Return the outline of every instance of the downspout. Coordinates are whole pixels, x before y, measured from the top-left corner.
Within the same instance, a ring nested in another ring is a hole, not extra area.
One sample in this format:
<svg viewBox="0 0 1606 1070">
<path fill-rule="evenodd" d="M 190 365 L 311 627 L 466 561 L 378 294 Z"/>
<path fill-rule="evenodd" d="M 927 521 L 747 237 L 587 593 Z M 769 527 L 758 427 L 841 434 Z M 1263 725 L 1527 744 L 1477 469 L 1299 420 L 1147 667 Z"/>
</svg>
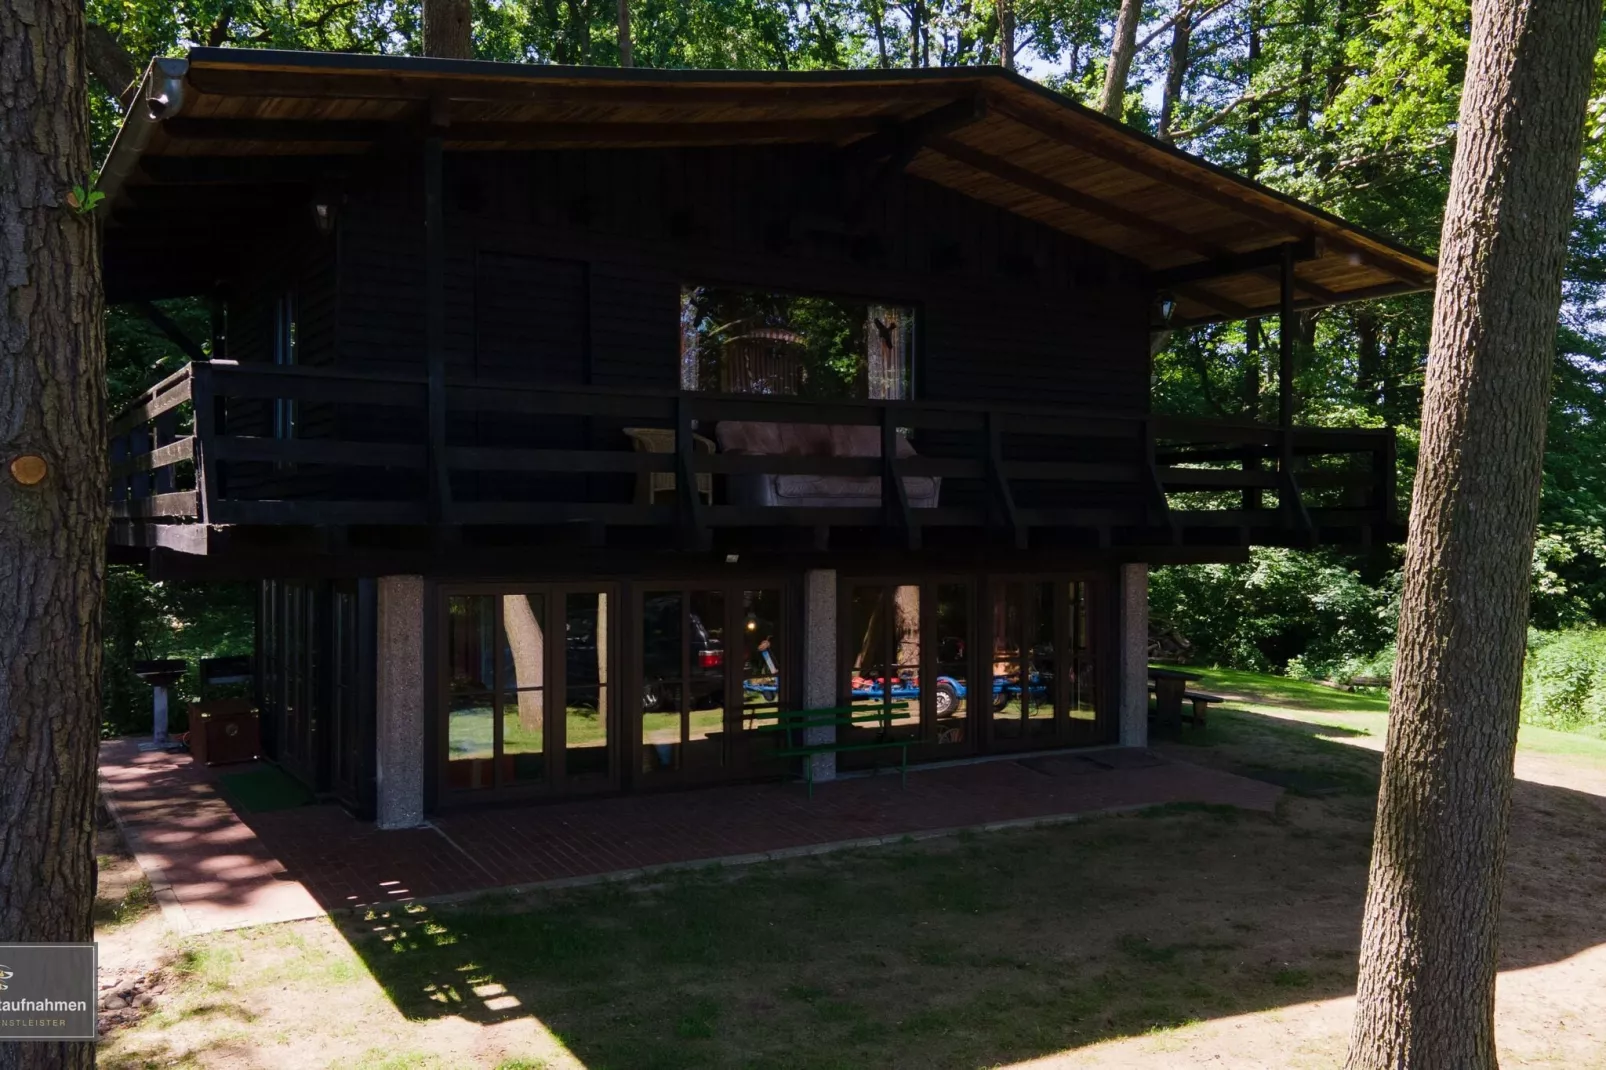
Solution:
<svg viewBox="0 0 1606 1070">
<path fill-rule="evenodd" d="M 97 188 L 105 195 L 96 210 L 102 222 L 107 221 L 122 196 L 127 176 L 138 166 L 141 157 L 159 123 L 179 113 L 184 103 L 184 84 L 188 69 L 188 59 L 179 57 L 154 59 L 144 74 L 100 173 Z"/>
</svg>

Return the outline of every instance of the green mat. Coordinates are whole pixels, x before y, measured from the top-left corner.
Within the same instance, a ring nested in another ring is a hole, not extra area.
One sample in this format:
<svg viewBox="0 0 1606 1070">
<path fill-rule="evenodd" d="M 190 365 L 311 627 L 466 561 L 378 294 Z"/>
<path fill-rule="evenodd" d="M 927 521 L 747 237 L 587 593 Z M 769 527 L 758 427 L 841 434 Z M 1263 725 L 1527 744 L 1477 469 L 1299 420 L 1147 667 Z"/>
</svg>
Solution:
<svg viewBox="0 0 1606 1070">
<path fill-rule="evenodd" d="M 268 812 L 293 808 L 312 802 L 312 793 L 300 782 L 278 768 L 269 767 L 253 771 L 220 775 L 220 783 L 225 793 L 235 805 L 252 812 Z"/>
</svg>

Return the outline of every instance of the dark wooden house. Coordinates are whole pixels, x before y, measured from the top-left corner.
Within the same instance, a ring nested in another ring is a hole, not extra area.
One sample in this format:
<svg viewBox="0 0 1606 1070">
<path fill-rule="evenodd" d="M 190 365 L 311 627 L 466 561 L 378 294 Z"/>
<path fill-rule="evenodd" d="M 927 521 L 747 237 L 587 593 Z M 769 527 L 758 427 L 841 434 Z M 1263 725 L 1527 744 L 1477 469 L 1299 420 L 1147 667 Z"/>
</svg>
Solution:
<svg viewBox="0 0 1606 1070">
<path fill-rule="evenodd" d="M 1239 423 L 1162 417 L 1150 411 L 1151 340 L 1168 328 L 1255 316 L 1288 323 L 1302 309 L 1431 287 L 1434 262 L 994 69 L 780 73 L 588 69 L 369 56 L 201 49 L 151 66 L 103 170 L 106 285 L 110 302 L 204 296 L 215 310 L 211 339 L 190 339 L 146 305 L 194 360 L 113 420 L 113 554 L 164 576 L 260 580 L 258 679 L 270 754 L 309 783 L 392 826 L 475 800 L 633 790 L 787 774 L 771 724 L 777 711 L 861 702 L 887 711 L 859 732 L 914 740 L 916 758 L 1145 741 L 1147 566 L 1240 559 L 1251 544 L 1370 544 L 1399 532 L 1392 433 L 1292 426 L 1293 329 L 1282 329 L 1280 421 Z"/>
</svg>

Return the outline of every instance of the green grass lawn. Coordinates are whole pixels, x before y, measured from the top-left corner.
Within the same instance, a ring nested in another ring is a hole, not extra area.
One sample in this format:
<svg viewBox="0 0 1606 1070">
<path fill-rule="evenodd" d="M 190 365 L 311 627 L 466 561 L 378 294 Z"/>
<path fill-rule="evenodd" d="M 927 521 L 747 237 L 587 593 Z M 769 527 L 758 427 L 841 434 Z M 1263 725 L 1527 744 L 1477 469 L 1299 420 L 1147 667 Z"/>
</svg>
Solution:
<svg viewBox="0 0 1606 1070">
<path fill-rule="evenodd" d="M 1294 716 L 1307 723 L 1382 737 L 1386 730 L 1389 697 L 1381 688 L 1349 692 L 1317 683 L 1249 671 L 1203 667 L 1188 667 L 1187 671 L 1201 673 L 1201 679 L 1189 687 L 1235 698 L 1225 705 L 1231 710 Z M 1519 727 L 1518 750 L 1545 754 L 1582 757 L 1606 762 L 1606 738 L 1598 727 L 1570 733 L 1527 723 Z M 1352 714 L 1379 715 L 1375 717 L 1356 717 Z"/>
</svg>

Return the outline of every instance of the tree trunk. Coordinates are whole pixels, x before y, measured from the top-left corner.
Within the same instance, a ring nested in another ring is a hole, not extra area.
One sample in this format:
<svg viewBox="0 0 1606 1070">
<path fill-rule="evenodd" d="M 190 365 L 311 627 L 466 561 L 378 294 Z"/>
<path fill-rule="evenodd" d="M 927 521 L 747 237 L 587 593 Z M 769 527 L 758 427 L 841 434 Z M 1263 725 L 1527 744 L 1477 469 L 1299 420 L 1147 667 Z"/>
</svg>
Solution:
<svg viewBox="0 0 1606 1070">
<path fill-rule="evenodd" d="M 95 23 L 87 23 L 86 28 L 86 60 L 90 74 L 109 92 L 116 96 L 123 109 L 127 109 L 138 86 L 139 69 L 130 55 L 107 29 Z"/>
<path fill-rule="evenodd" d="M 106 527 L 105 374 L 102 292 L 95 223 L 66 205 L 70 189 L 86 182 L 90 170 L 84 15 L 80 4 L 66 0 L 0 0 L 0 233 L 0 272 L 6 295 L 0 306 L 0 784 L 0 942 L 90 941 L 95 872 L 92 842 L 96 755 L 101 711 L 101 621 Z M 0 1069 L 94 1066 L 93 1044 L 0 1043 Z"/>
<path fill-rule="evenodd" d="M 423 51 L 425 56 L 459 59 L 472 59 L 474 54 L 472 36 L 472 8 L 470 0 L 423 0 Z"/>
<path fill-rule="evenodd" d="M 1016 35 L 1015 4 L 1013 0 L 998 0 L 997 6 L 1000 40 L 1000 64 L 1007 70 L 1015 70 Z"/>
<path fill-rule="evenodd" d="M 1551 362 L 1593 52 L 1600 28 L 1601 0 L 1476 0 L 1442 248 L 1423 409 L 1421 454 L 1411 511 L 1392 713 L 1384 761 L 1360 959 L 1357 1007 L 1348 1062 L 1349 1070 L 1482 1070 L 1496 1066 L 1493 1020 L 1496 945 L 1528 605 L 1529 565 L 1537 512 Z"/>
<path fill-rule="evenodd" d="M 513 663 L 514 679 L 519 688 L 536 690 L 518 690 L 516 698 L 520 727 L 527 732 L 540 732 L 544 726 L 544 700 L 546 694 L 544 636 L 542 625 L 527 595 L 504 595 L 502 599 L 504 633 Z"/>
<path fill-rule="evenodd" d="M 1103 114 L 1117 120 L 1123 119 L 1128 77 L 1135 53 L 1136 35 L 1142 12 L 1142 0 L 1122 0 L 1112 42 L 1112 46 L 1100 108 Z"/>
<path fill-rule="evenodd" d="M 618 46 L 620 57 L 620 66 L 626 68 L 632 67 L 633 63 L 629 0 L 618 0 L 617 8 Z"/>
<path fill-rule="evenodd" d="M 1157 134 L 1159 139 L 1169 144 L 1173 142 L 1172 129 L 1176 106 L 1182 92 L 1190 58 L 1192 23 L 1192 13 L 1185 0 L 1179 7 L 1173 23 L 1166 82 L 1164 87 Z"/>
</svg>

